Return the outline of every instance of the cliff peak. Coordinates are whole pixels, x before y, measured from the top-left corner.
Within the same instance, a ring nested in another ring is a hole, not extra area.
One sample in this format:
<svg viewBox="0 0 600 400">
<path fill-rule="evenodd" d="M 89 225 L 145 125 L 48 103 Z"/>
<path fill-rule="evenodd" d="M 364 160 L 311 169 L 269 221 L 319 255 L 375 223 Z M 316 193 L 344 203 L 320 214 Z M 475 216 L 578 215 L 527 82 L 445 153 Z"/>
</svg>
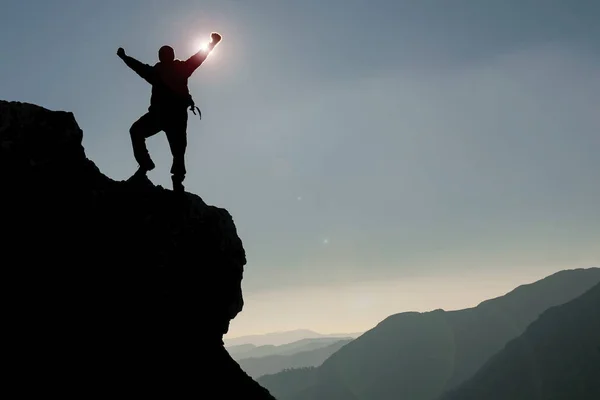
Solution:
<svg viewBox="0 0 600 400">
<path fill-rule="evenodd" d="M 77 397 L 91 393 L 163 394 L 171 396 L 177 393 L 224 398 L 274 399 L 269 393 L 242 371 L 223 346 L 222 337 L 228 330 L 229 323 L 243 308 L 241 284 L 246 257 L 232 217 L 227 210 L 207 204 L 198 196 L 188 192 L 178 193 L 153 184 L 144 176 L 118 182 L 104 175 L 86 155 L 82 145 L 83 133 L 71 112 L 49 110 L 30 103 L 0 101 L 0 177 L 2 220 L 2 266 L 8 310 L 4 324 L 8 337 L 8 360 L 13 375 L 10 379 L 22 393 L 53 393 Z"/>
</svg>

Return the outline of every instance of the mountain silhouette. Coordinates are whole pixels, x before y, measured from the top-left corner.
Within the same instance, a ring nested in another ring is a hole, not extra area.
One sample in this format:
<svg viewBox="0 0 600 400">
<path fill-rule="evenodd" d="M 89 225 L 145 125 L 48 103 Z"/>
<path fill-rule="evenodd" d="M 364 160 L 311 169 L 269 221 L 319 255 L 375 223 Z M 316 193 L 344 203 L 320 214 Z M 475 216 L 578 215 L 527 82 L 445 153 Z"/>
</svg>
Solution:
<svg viewBox="0 0 600 400">
<path fill-rule="evenodd" d="M 280 355 L 284 356 L 324 348 L 340 341 L 348 342 L 354 338 L 350 337 L 324 337 L 322 338 L 315 338 L 303 339 L 290 343 L 276 346 L 272 345 L 256 346 L 250 344 L 227 347 L 226 348 L 233 358 L 238 361 L 243 359 L 252 358 L 263 358 L 269 356 Z"/>
<path fill-rule="evenodd" d="M 596 284 L 593 288 L 568 303 L 548 309 L 517 338 L 510 341 L 500 352 L 495 355 L 470 379 L 451 392 L 443 396 L 440 400 L 589 400 L 600 399 L 600 284 Z"/>
<path fill-rule="evenodd" d="M 293 354 L 273 354 L 261 357 L 242 358 L 237 360 L 242 369 L 255 379 L 268 374 L 273 374 L 287 369 L 311 367 L 315 367 L 320 365 L 334 353 L 344 346 L 349 343 L 353 339 L 347 339 L 343 340 L 338 340 L 331 344 L 316 348 L 292 353 Z"/>
<path fill-rule="evenodd" d="M 288 369 L 278 373 L 274 374 L 265 375 L 259 378 L 258 382 L 269 389 L 272 393 L 276 395 L 278 399 L 300 399 L 307 396 L 313 392 L 319 381 L 319 367 L 304 367 L 300 368 Z M 348 398 L 353 399 L 352 394 Z"/>
<path fill-rule="evenodd" d="M 242 355 L 245 353 L 250 352 L 254 349 L 257 349 L 263 346 L 256 346 L 252 344 L 240 344 L 242 345 L 237 345 L 226 347 L 226 348 L 229 353 L 234 359 L 238 357 L 236 356 Z M 275 347 L 277 346 L 273 346 L 271 347 Z"/>
<path fill-rule="evenodd" d="M 49 110 L 30 103 L 0 101 L 0 208 L 2 212 L 2 279 L 6 311 L 3 316 L 3 360 L 8 367 L 4 375 L 5 391 L 28 397 L 56 395 L 67 398 L 100 396 L 123 397 L 201 397 L 273 399 L 269 392 L 248 376 L 224 349 L 222 337 L 228 331 L 229 323 L 243 308 L 241 285 L 246 255 L 232 218 L 227 210 L 206 204 L 200 197 L 187 192 L 176 193 L 153 184 L 145 177 L 135 177 L 126 181 L 115 181 L 102 174 L 86 156 L 82 145 L 83 133 L 71 112 Z"/>
<path fill-rule="evenodd" d="M 600 268 L 561 271 L 536 282 L 518 287 L 506 295 L 482 302 L 477 307 L 455 311 L 436 310 L 424 313 L 410 312 L 392 315 L 335 353 L 315 370 L 290 371 L 263 377 L 257 380 L 281 400 L 319 400 L 358 399 L 381 400 L 394 399 L 433 400 L 473 376 L 486 361 L 505 346 L 507 342 L 523 333 L 527 326 L 548 308 L 565 303 L 577 297 L 600 281 Z"/>
</svg>

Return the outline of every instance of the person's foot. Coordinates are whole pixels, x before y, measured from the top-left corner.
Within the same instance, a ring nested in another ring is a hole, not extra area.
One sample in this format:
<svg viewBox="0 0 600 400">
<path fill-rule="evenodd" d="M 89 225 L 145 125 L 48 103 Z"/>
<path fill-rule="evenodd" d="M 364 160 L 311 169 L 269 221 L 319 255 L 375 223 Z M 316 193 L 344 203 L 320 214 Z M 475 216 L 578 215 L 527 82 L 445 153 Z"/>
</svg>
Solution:
<svg viewBox="0 0 600 400">
<path fill-rule="evenodd" d="M 150 181 L 147 175 L 147 171 L 143 168 L 139 167 L 135 172 L 128 180 L 129 182 L 146 183 L 150 182 Z"/>
</svg>

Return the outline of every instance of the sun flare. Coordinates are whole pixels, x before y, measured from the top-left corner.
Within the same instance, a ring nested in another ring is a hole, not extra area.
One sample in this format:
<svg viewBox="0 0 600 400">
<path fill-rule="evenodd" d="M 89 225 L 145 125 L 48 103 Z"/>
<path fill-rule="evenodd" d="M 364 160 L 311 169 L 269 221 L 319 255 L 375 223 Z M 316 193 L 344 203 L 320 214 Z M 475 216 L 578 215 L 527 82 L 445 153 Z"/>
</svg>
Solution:
<svg viewBox="0 0 600 400">
<path fill-rule="evenodd" d="M 202 51 L 205 52 L 208 50 L 209 46 L 209 42 L 205 41 L 199 41 L 197 46 L 198 50 L 198 51 Z"/>
</svg>

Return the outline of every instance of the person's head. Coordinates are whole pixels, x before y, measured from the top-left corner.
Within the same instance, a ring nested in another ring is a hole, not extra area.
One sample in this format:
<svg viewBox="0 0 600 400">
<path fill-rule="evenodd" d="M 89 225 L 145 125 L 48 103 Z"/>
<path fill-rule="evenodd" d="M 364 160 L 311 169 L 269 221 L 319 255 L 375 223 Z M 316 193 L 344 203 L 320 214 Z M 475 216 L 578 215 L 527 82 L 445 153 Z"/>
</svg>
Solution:
<svg viewBox="0 0 600 400">
<path fill-rule="evenodd" d="M 169 63 L 174 61 L 175 57 L 174 49 L 170 46 L 166 45 L 160 48 L 158 54 L 160 62 L 165 63 Z"/>
</svg>

